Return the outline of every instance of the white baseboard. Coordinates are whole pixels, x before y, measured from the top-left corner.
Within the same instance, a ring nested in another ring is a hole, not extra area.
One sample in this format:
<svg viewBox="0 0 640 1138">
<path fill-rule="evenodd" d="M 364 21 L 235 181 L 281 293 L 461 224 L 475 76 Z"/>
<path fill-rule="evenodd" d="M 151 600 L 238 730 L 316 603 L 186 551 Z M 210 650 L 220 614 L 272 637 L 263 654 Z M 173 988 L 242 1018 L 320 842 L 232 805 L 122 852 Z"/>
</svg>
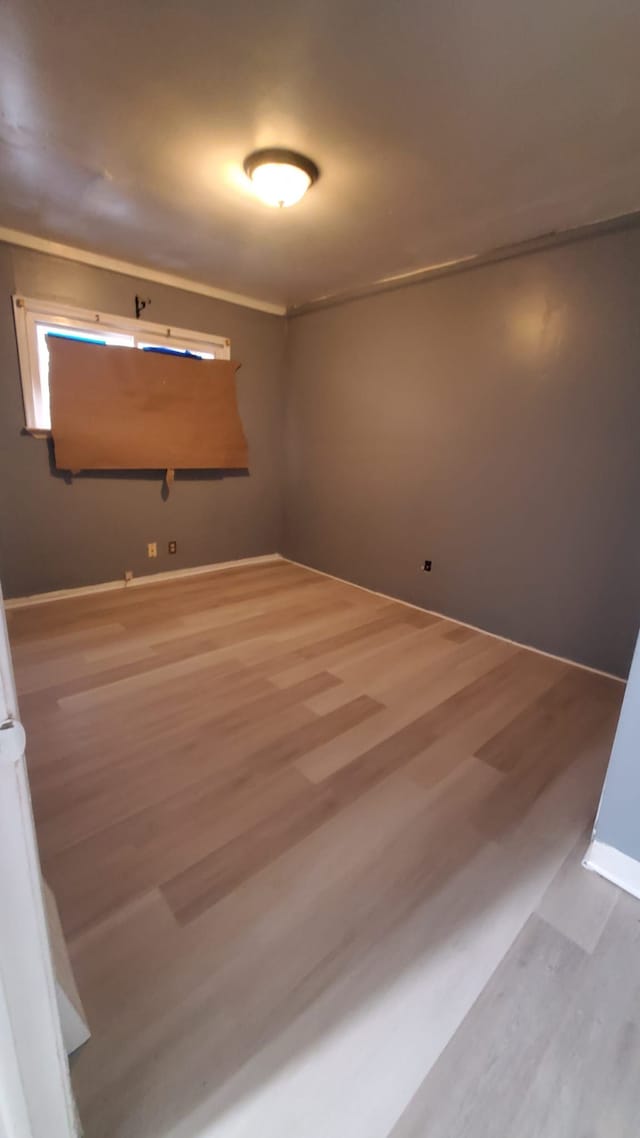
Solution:
<svg viewBox="0 0 640 1138">
<path fill-rule="evenodd" d="M 389 600 L 421 612 L 426 612 L 438 618 L 473 630 L 501 641 L 546 657 L 616 681 L 625 685 L 627 681 L 622 677 L 567 658 L 550 653 L 530 645 L 515 641 L 511 639 L 448 615 L 378 591 L 296 561 L 283 555 L 282 559 L 300 567 L 379 597 Z"/>
<path fill-rule="evenodd" d="M 259 556 L 134 577 L 130 581 L 116 580 L 90 585 L 4 600 L 4 608 L 9 610 L 113 590 L 151 584 L 238 567 L 277 561 L 284 561 L 382 598 L 457 624 L 513 645 L 625 684 L 626 680 L 621 677 L 513 640 L 450 616 L 377 591 L 297 561 L 278 553 Z"/>
<path fill-rule="evenodd" d="M 260 564 L 283 560 L 280 554 L 275 553 L 230 561 L 172 570 L 134 577 L 130 580 L 114 580 L 91 585 L 59 590 L 22 597 L 5 599 L 4 606 L 7 610 L 15 609 L 115 590 L 128 589 L 139 586 L 148 585 L 234 568 Z"/>
<path fill-rule="evenodd" d="M 584 858 L 582 863 L 585 868 L 595 872 L 640 900 L 640 862 L 609 845 L 599 841 L 593 840 Z"/>
</svg>

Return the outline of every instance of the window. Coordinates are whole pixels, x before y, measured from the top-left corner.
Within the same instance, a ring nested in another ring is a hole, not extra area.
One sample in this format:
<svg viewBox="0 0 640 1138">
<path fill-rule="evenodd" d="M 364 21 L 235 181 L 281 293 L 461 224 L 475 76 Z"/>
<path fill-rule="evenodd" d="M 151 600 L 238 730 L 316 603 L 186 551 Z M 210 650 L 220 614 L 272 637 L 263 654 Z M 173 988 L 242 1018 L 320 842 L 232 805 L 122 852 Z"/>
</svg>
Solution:
<svg viewBox="0 0 640 1138">
<path fill-rule="evenodd" d="M 49 387 L 49 357 L 47 337 L 52 335 L 110 345 L 150 351 L 169 351 L 176 354 L 195 355 L 203 359 L 230 358 L 230 341 L 226 338 L 83 309 L 78 309 L 65 305 L 13 296 L 13 304 L 27 429 L 38 432 L 51 430 Z"/>
</svg>

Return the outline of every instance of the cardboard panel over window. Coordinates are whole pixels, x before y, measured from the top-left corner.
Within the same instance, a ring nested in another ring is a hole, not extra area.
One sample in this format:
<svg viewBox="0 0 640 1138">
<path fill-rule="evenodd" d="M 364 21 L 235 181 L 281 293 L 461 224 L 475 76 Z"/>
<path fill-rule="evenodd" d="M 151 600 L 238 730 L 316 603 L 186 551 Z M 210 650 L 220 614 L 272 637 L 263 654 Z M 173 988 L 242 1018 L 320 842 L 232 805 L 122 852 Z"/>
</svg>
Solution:
<svg viewBox="0 0 640 1138">
<path fill-rule="evenodd" d="M 49 380 L 56 467 L 65 470 L 202 469 L 247 468 L 248 462 L 247 445 L 236 401 L 235 372 L 240 365 L 232 361 L 198 359 L 48 337 L 50 360 Z"/>
</svg>

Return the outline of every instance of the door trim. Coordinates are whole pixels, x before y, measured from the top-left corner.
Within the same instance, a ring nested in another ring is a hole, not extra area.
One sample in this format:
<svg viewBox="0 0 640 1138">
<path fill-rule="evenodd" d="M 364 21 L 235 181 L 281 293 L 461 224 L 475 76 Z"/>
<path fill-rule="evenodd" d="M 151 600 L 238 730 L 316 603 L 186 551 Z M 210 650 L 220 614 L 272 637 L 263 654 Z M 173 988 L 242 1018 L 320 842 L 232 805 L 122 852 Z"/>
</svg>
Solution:
<svg viewBox="0 0 640 1138">
<path fill-rule="evenodd" d="M 0 590 L 0 866 L 0 919 L 2 926 L 0 946 L 0 1132 L 3 1138 L 78 1138 L 79 1128 L 57 1006 L 55 980 L 44 909 L 39 861 L 25 759 L 25 732 L 16 717 L 17 707 L 4 610 Z"/>
</svg>

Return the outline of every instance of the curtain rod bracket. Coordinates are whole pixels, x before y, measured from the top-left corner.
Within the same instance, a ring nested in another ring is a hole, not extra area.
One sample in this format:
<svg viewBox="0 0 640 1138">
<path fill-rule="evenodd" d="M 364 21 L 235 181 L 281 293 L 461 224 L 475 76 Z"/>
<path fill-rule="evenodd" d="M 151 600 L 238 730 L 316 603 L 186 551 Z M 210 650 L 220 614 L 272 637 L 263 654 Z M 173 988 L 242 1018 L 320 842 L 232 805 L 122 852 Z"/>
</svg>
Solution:
<svg viewBox="0 0 640 1138">
<path fill-rule="evenodd" d="M 151 302 L 151 298 L 143 298 L 136 294 L 135 299 L 135 314 L 137 319 L 140 319 L 141 314 L 144 310 Z"/>
</svg>

